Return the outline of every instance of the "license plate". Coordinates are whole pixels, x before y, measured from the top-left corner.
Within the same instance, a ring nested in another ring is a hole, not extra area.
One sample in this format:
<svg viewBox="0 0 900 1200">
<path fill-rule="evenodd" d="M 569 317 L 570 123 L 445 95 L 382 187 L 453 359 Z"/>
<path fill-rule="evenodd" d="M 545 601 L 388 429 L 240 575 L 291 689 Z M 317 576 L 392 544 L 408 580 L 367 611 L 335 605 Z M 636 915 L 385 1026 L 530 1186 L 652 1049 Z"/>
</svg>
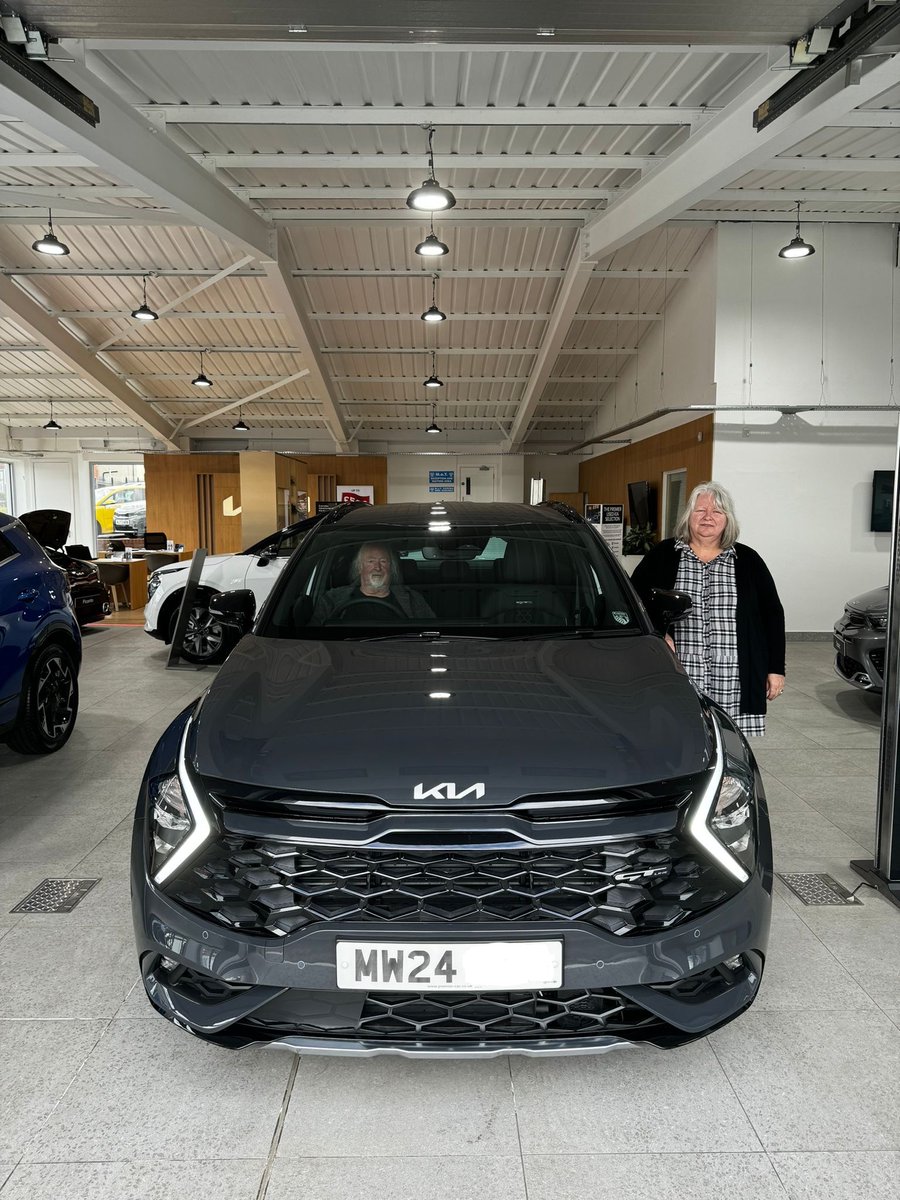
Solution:
<svg viewBox="0 0 900 1200">
<path fill-rule="evenodd" d="M 336 945 L 337 986 L 342 989 L 391 991 L 483 991 L 536 990 L 561 987 L 562 982 L 562 941 L 466 943 L 386 943 L 338 941 Z"/>
</svg>

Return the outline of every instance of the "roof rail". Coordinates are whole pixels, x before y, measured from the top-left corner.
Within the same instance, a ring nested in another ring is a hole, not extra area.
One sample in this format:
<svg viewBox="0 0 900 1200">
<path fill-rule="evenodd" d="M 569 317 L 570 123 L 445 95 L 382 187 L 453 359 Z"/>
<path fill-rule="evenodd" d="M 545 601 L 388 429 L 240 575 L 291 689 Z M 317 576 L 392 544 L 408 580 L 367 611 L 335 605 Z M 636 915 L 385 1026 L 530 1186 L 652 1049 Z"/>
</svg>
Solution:
<svg viewBox="0 0 900 1200">
<path fill-rule="evenodd" d="M 568 519 L 574 521 L 582 522 L 585 518 L 569 505 L 561 501 L 547 500 L 543 500 L 537 507 L 546 507 L 550 508 L 564 516 Z"/>
</svg>

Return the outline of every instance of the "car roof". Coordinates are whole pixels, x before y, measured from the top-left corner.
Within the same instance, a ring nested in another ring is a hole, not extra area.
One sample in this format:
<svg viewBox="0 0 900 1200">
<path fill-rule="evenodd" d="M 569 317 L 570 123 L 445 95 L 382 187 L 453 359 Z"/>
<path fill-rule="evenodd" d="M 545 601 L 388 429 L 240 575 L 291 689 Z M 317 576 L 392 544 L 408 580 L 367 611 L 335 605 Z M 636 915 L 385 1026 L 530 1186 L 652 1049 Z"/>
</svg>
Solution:
<svg viewBox="0 0 900 1200">
<path fill-rule="evenodd" d="M 569 524 L 579 516 L 572 510 L 547 504 L 533 506 L 522 503 L 443 502 L 437 497 L 433 503 L 400 503 L 382 505 L 354 504 L 344 509 L 336 519 L 340 521 L 341 527 L 359 527 L 393 525 L 418 527 L 434 519 L 433 511 L 434 505 L 446 511 L 439 514 L 453 525 L 488 527 L 523 523 L 556 526 Z"/>
</svg>

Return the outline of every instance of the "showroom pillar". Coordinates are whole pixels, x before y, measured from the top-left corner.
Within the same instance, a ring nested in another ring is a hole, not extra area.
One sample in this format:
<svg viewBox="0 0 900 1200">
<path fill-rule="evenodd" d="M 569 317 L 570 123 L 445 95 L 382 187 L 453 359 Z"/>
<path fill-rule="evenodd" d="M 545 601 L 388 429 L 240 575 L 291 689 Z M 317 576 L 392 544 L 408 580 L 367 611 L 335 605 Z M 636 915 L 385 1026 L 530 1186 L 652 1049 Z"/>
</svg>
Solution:
<svg viewBox="0 0 900 1200">
<path fill-rule="evenodd" d="M 898 441 L 895 462 L 887 637 L 885 659 L 877 801 L 875 855 L 874 860 L 856 861 L 850 863 L 855 871 L 900 907 L 900 773 L 900 621 L 900 548 L 898 492 L 900 485 L 900 428 L 898 428 Z"/>
</svg>

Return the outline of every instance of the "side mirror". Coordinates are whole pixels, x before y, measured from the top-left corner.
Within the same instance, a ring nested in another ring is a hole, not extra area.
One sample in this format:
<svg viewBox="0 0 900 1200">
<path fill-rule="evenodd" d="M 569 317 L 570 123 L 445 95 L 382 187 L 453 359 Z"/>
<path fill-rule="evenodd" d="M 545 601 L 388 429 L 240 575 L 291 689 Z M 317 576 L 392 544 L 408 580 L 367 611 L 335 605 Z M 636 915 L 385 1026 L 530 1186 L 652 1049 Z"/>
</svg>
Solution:
<svg viewBox="0 0 900 1200">
<path fill-rule="evenodd" d="M 692 600 L 688 594 L 674 590 L 653 588 L 650 593 L 650 597 L 646 607 L 655 628 L 664 635 L 672 623 L 684 617 L 692 609 Z"/>
<path fill-rule="evenodd" d="M 210 599 L 208 607 L 210 616 L 221 624 L 238 631 L 240 635 L 248 633 L 252 628 L 256 612 L 256 600 L 253 592 L 248 589 L 240 589 L 216 594 Z"/>
</svg>

